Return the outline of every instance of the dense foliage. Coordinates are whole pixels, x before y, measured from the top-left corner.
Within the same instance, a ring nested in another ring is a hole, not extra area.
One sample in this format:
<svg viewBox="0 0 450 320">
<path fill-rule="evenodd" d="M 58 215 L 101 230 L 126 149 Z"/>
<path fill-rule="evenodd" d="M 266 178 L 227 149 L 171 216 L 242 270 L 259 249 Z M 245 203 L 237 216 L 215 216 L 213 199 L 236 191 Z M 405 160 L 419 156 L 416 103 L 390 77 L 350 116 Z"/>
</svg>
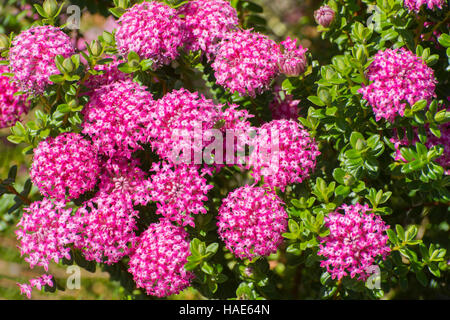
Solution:
<svg viewBox="0 0 450 320">
<path fill-rule="evenodd" d="M 73 1 L 68 4 L 47 1 L 8 1 L 0 6 L 0 127 L 10 127 L 9 142 L 31 160 L 28 181 L 17 178 L 17 166 L 11 166 L 0 181 L 0 230 L 14 226 L 21 254 L 29 266 L 77 265 L 93 272 L 99 266 L 124 287 L 124 298 L 160 298 L 178 294 L 190 286 L 206 298 L 239 299 L 335 299 L 450 298 L 449 284 L 450 124 L 449 64 L 450 60 L 450 13 L 444 0 L 329 0 L 311 9 L 325 52 L 309 48 L 292 34 L 281 39 L 269 30 L 261 5 L 245 0 Z M 114 17 L 113 28 L 89 43 L 83 43 L 83 32 L 68 29 L 69 4 L 87 5 L 89 12 Z M 65 290 L 62 282 L 46 273 L 19 285 L 21 292 L 30 298 L 33 290 Z M 7 166 L 10 151 L 1 151 Z M 237 140 L 228 141 L 230 132 L 236 133 Z"/>
</svg>

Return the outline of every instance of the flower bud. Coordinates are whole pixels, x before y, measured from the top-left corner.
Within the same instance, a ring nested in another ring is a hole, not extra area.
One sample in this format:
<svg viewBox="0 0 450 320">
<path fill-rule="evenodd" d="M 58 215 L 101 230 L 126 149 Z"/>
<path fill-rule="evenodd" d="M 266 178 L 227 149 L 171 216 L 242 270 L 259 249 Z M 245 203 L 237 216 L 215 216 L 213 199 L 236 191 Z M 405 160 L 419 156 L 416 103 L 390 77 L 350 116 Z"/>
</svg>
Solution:
<svg viewBox="0 0 450 320">
<path fill-rule="evenodd" d="M 334 19 L 335 15 L 335 13 L 333 9 L 326 5 L 324 5 L 314 12 L 314 17 L 316 22 L 320 25 L 324 27 L 329 27 L 332 23 Z"/>
<path fill-rule="evenodd" d="M 7 36 L 3 34 L 0 34 L 0 52 L 4 50 L 9 48 L 9 40 Z"/>
<path fill-rule="evenodd" d="M 95 40 L 91 42 L 90 48 L 93 56 L 97 56 L 96 57 L 101 55 L 103 49 L 101 44 L 97 41 Z"/>
<path fill-rule="evenodd" d="M 279 71 L 289 77 L 297 77 L 305 71 L 307 65 L 307 61 L 305 53 L 308 50 L 300 45 L 297 48 L 296 41 L 288 38 L 280 44 L 283 46 L 284 52 L 279 58 L 278 63 Z"/>
<path fill-rule="evenodd" d="M 55 17 L 58 11 L 58 3 L 55 1 L 57 0 L 45 0 L 43 4 L 43 8 L 48 17 Z"/>
<path fill-rule="evenodd" d="M 63 65 L 64 70 L 68 73 L 70 73 L 74 70 L 75 66 L 70 58 L 66 58 L 63 62 L 62 67 Z"/>
</svg>

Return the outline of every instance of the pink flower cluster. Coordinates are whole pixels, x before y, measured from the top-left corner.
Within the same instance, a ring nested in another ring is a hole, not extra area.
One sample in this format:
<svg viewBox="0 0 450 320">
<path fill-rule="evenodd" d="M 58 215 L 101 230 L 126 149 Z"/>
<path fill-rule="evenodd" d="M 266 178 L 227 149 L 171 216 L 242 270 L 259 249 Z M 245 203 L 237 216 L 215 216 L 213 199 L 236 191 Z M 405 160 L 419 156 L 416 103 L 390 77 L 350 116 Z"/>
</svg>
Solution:
<svg viewBox="0 0 450 320">
<path fill-rule="evenodd" d="M 208 199 L 206 195 L 213 186 L 207 184 L 206 179 L 200 175 L 196 166 L 192 166 L 184 165 L 174 166 L 170 164 L 161 164 L 153 163 L 153 169 L 156 173 L 151 178 L 152 187 L 151 191 L 152 201 L 157 202 L 157 208 L 156 213 L 162 215 L 168 219 L 177 223 L 183 226 L 189 225 L 195 227 L 194 219 L 192 214 L 207 214 L 203 203 Z"/>
<path fill-rule="evenodd" d="M 265 35 L 245 30 L 231 33 L 226 36 L 218 48 L 215 60 L 211 66 L 214 70 L 217 83 L 230 90 L 232 93 L 237 92 L 243 95 L 248 95 L 253 96 L 264 91 L 269 87 L 270 83 L 278 73 L 278 62 L 280 55 L 280 49 L 278 44 Z"/>
<path fill-rule="evenodd" d="M 210 60 L 214 56 L 217 44 L 231 31 L 236 29 L 239 23 L 236 10 L 231 6 L 229 1 L 221 0 L 196 0 L 190 1 L 180 8 L 179 14 L 184 16 L 187 35 L 186 49 L 194 51 L 202 50 Z"/>
<path fill-rule="evenodd" d="M 29 284 L 26 283 L 24 284 L 17 283 L 20 289 L 21 294 L 25 294 L 30 300 L 31 296 L 32 288 L 36 286 L 36 289 L 40 291 L 43 287 L 47 285 L 51 287 L 53 287 L 52 275 L 49 275 L 45 274 L 37 278 L 31 279 L 29 280 Z"/>
<path fill-rule="evenodd" d="M 276 252 L 277 248 L 283 241 L 282 233 L 286 231 L 288 216 L 282 205 L 284 204 L 274 192 L 268 191 L 264 188 L 245 185 L 231 192 L 224 199 L 218 213 L 218 232 L 221 239 L 225 242 L 226 248 L 232 252 L 235 256 L 241 259 L 252 258 L 256 256 L 266 256 Z"/>
<path fill-rule="evenodd" d="M 117 192 L 107 193 L 99 192 L 96 196 L 77 211 L 76 218 L 76 223 L 79 229 L 79 236 L 74 243 L 74 247 L 80 249 L 87 260 L 93 260 L 97 262 L 109 264 L 116 263 L 126 255 L 128 255 L 136 240 L 135 230 L 137 229 L 135 218 L 138 217 L 138 213 L 133 207 L 132 202 L 125 199 L 122 193 Z"/>
<path fill-rule="evenodd" d="M 12 82 L 9 77 L 1 75 L 1 74 L 9 72 L 8 66 L 0 65 L 0 129 L 6 127 L 13 126 L 20 118 L 20 116 L 28 111 L 28 105 L 26 102 L 26 97 L 22 95 L 23 96 L 14 96 L 14 94 L 20 90 L 16 83 Z"/>
<path fill-rule="evenodd" d="M 335 11 L 330 7 L 328 5 L 324 5 L 314 12 L 314 16 L 316 23 L 324 27 L 329 27 L 332 23 L 334 20 L 335 15 Z"/>
<path fill-rule="evenodd" d="M 429 101 L 435 96 L 435 81 L 433 69 L 427 66 L 424 61 L 413 53 L 404 48 L 399 49 L 387 49 L 384 51 L 380 51 L 375 55 L 374 60 L 367 70 L 367 77 L 372 83 L 359 89 L 359 91 L 372 107 L 378 122 L 383 117 L 392 123 L 398 115 L 403 116 L 407 104 L 412 105 L 416 102 L 422 99 Z"/>
<path fill-rule="evenodd" d="M 428 9 L 433 10 L 437 8 L 442 9 L 446 2 L 445 0 L 404 0 L 404 4 L 409 11 L 414 11 L 417 13 L 419 12 L 422 6 L 426 5 Z"/>
<path fill-rule="evenodd" d="M 283 191 L 288 184 L 300 183 L 312 173 L 316 164 L 316 158 L 321 154 L 315 141 L 305 129 L 298 123 L 292 120 L 274 120 L 259 127 L 257 136 L 251 144 L 254 148 L 249 157 L 249 165 L 252 169 L 252 175 L 256 181 L 260 181 L 264 176 L 264 183 L 271 187 L 278 187 Z"/>
<path fill-rule="evenodd" d="M 388 237 L 384 232 L 389 228 L 381 218 L 373 213 L 367 205 L 355 204 L 357 205 L 346 205 L 344 204 L 336 211 L 328 215 L 325 219 L 325 223 L 330 231 L 329 235 L 321 239 L 320 249 L 318 255 L 324 256 L 325 260 L 321 261 L 321 267 L 325 267 L 331 275 L 333 279 L 337 278 L 339 280 L 345 276 L 350 275 L 351 279 L 358 275 L 358 280 L 366 280 L 370 273 L 369 267 L 375 263 L 375 259 L 379 256 L 384 259 L 390 251 L 390 249 L 387 243 Z M 338 211 L 343 210 L 343 214 Z"/>
<path fill-rule="evenodd" d="M 190 256 L 188 234 L 182 227 L 175 226 L 165 219 L 163 219 L 158 223 L 151 224 L 144 233 L 140 235 L 138 244 L 134 253 L 130 256 L 129 271 L 132 274 L 138 288 L 144 288 L 148 294 L 160 297 L 176 294 L 188 287 L 194 276 L 192 272 L 188 272 L 184 268 L 188 256 Z"/>
<path fill-rule="evenodd" d="M 30 176 L 32 181 L 39 189 L 42 194 L 46 196 L 58 199 L 63 199 L 67 196 L 68 200 L 77 198 L 82 194 L 92 189 L 96 184 L 100 168 L 96 150 L 88 140 L 84 139 L 82 135 L 75 133 L 64 133 L 54 138 L 50 137 L 40 142 L 38 146 L 34 151 L 33 161 L 30 172 Z"/>
<path fill-rule="evenodd" d="M 35 94 L 42 94 L 47 85 L 51 83 L 48 76 L 60 73 L 55 64 L 54 60 L 57 55 L 62 55 L 65 59 L 75 53 L 69 37 L 60 29 L 49 25 L 47 26 L 36 26 L 22 32 L 12 40 L 12 47 L 9 52 L 10 68 L 12 73 L 14 73 L 14 79 L 19 85 L 21 90 Z"/>
<path fill-rule="evenodd" d="M 292 95 L 287 94 L 285 91 L 280 88 L 276 88 L 274 98 L 269 105 L 269 109 L 271 110 L 273 120 L 281 120 L 281 119 L 297 121 L 299 116 L 299 106 L 300 100 L 294 100 Z"/>
<path fill-rule="evenodd" d="M 118 21 L 119 25 L 115 36 L 118 50 L 122 55 L 126 56 L 129 52 L 134 51 L 139 55 L 141 59 L 152 59 L 154 63 L 154 69 L 167 64 L 178 57 L 178 48 L 184 45 L 185 35 L 182 19 L 178 17 L 176 10 L 163 3 L 155 1 L 151 1 L 135 5 L 127 10 Z"/>
<path fill-rule="evenodd" d="M 78 227 L 73 217 L 71 208 L 66 208 L 66 204 L 62 200 L 55 201 L 45 198 L 41 201 L 35 201 L 29 207 L 25 208 L 22 217 L 17 225 L 18 229 L 16 231 L 17 238 L 20 242 L 20 247 L 21 256 L 26 255 L 25 261 L 29 263 L 32 269 L 35 265 L 42 266 L 47 272 L 50 260 L 52 260 L 58 263 L 60 259 L 65 258 L 70 259 L 69 248 L 66 246 L 77 241 L 77 237 Z"/>
<path fill-rule="evenodd" d="M 283 48 L 283 52 L 280 56 L 278 63 L 279 68 L 280 72 L 290 77 L 297 77 L 305 71 L 307 64 L 306 54 L 307 48 L 303 48 L 300 44 L 297 48 L 296 44 L 297 40 L 293 40 L 289 37 L 284 41 L 280 43 Z"/>
<path fill-rule="evenodd" d="M 83 133 L 89 135 L 101 154 L 120 157 L 120 156 L 130 158 L 131 153 L 142 148 L 140 144 L 147 142 L 146 128 L 148 123 L 148 115 L 153 104 L 153 99 L 151 93 L 147 91 L 145 87 L 129 79 L 127 80 L 119 81 L 106 85 L 100 87 L 91 93 L 91 99 L 83 110 L 84 120 L 82 125 L 83 129 Z"/>
</svg>

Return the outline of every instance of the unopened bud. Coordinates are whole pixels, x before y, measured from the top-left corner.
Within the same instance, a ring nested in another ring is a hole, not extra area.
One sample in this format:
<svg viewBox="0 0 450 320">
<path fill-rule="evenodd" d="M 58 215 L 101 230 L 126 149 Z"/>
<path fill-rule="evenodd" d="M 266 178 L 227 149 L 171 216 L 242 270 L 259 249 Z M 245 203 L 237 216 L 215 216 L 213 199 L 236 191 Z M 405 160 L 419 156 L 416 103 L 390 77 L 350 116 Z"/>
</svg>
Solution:
<svg viewBox="0 0 450 320">
<path fill-rule="evenodd" d="M 90 47 L 92 54 L 97 57 L 98 56 L 100 56 L 102 52 L 102 46 L 98 41 L 94 40 L 91 44 Z"/>
<path fill-rule="evenodd" d="M 320 25 L 324 27 L 328 27 L 331 25 L 334 20 L 335 15 L 335 11 L 328 6 L 324 5 L 314 12 L 314 17 L 316 22 Z"/>
<path fill-rule="evenodd" d="M 43 8 L 48 17 L 55 17 L 58 11 L 58 4 L 56 0 L 45 0 L 43 4 Z"/>
<path fill-rule="evenodd" d="M 62 65 L 64 69 L 67 73 L 71 73 L 74 69 L 75 66 L 74 65 L 71 59 L 69 58 L 68 58 L 64 60 Z"/>
</svg>

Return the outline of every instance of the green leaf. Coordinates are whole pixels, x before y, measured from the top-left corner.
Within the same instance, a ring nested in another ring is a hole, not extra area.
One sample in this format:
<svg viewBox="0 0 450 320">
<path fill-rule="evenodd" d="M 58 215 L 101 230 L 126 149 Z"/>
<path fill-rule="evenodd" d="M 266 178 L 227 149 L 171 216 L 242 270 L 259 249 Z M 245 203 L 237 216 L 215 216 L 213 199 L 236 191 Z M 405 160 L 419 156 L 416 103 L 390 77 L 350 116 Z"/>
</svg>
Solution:
<svg viewBox="0 0 450 320">
<path fill-rule="evenodd" d="M 325 106 L 325 105 L 319 97 L 315 96 L 309 96 L 307 99 L 314 104 L 318 106 Z"/>
<path fill-rule="evenodd" d="M 47 14 L 41 5 L 37 4 L 35 4 L 33 5 L 35 9 L 36 9 L 39 14 L 40 15 L 45 18 L 48 18 L 48 15 Z"/>
<path fill-rule="evenodd" d="M 428 284 L 428 280 L 426 274 L 421 270 L 420 270 L 416 272 L 416 278 L 422 286 L 427 287 Z"/>
<path fill-rule="evenodd" d="M 438 38 L 438 42 L 443 46 L 448 48 L 449 46 L 450 48 L 450 35 L 445 33 L 443 34 Z"/>
<path fill-rule="evenodd" d="M 217 243 L 211 243 L 206 249 L 206 253 L 209 255 L 214 255 L 217 251 L 219 247 L 219 244 Z"/>
<path fill-rule="evenodd" d="M 395 226 L 398 237 L 398 238 L 403 241 L 407 240 L 405 238 L 405 232 L 402 226 L 398 224 L 395 225 L 397 226 Z"/>
</svg>

